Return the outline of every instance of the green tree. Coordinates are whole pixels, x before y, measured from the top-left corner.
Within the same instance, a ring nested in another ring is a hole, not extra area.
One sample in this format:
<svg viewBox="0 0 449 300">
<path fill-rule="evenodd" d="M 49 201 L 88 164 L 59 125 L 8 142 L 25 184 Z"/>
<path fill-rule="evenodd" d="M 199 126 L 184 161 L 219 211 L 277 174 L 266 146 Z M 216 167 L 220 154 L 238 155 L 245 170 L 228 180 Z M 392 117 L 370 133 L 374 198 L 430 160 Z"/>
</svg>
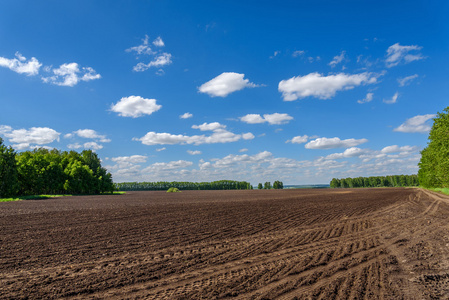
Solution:
<svg viewBox="0 0 449 300">
<path fill-rule="evenodd" d="M 264 189 L 271 189 L 271 183 L 269 182 L 265 182 L 264 185 Z"/>
<path fill-rule="evenodd" d="M 16 195 L 18 191 L 18 175 L 16 161 L 16 153 L 12 147 L 7 147 L 3 144 L 3 140 L 4 139 L 0 138 L 0 197 L 2 198 Z"/>
<path fill-rule="evenodd" d="M 263 189 L 263 187 L 262 183 L 260 183 L 259 182 L 258 187 L 259 190 Z"/>
<path fill-rule="evenodd" d="M 446 107 L 443 111 L 443 113 L 438 113 L 434 121 L 434 122 L 429 134 L 427 147 L 421 152 L 421 159 L 419 163 L 418 179 L 420 184 L 425 187 L 449 187 L 449 107 Z"/>
</svg>

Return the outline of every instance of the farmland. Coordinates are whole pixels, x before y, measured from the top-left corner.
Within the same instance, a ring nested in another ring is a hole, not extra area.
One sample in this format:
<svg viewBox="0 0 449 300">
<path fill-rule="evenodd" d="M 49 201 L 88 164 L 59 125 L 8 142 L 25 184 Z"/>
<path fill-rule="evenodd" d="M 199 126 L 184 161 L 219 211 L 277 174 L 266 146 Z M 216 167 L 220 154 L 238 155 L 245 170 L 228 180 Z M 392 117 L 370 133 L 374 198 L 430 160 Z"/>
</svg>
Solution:
<svg viewBox="0 0 449 300">
<path fill-rule="evenodd" d="M 404 299 L 437 299 L 449 297 L 449 239 L 448 229 L 449 197 L 418 189 L 391 188 L 377 189 L 331 189 L 204 191 L 185 191 L 181 193 L 149 192 L 129 192 L 124 195 L 102 196 L 77 196 L 54 199 L 0 203 L 0 299 L 68 298 L 73 299 L 97 298 L 120 299 L 221 299 L 225 298 L 248 299 Z"/>
</svg>

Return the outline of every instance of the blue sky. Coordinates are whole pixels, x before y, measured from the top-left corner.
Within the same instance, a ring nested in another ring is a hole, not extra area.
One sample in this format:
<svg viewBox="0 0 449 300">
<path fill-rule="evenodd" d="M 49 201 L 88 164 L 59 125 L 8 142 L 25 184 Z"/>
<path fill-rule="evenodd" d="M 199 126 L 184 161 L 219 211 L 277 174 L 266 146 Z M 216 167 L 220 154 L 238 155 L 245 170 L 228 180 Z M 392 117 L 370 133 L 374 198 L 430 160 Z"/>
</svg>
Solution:
<svg viewBox="0 0 449 300">
<path fill-rule="evenodd" d="M 75 1 L 7 1 L 1 3 L 0 19 L 0 136 L 18 151 L 42 147 L 81 151 L 88 148 L 96 151 L 116 182 L 129 181 L 208 181 L 224 179 L 249 181 L 255 185 L 260 182 L 280 180 L 287 184 L 327 183 L 333 178 L 416 173 L 421 151 L 426 145 L 433 116 L 448 105 L 449 72 L 449 5 L 447 1 Z"/>
</svg>

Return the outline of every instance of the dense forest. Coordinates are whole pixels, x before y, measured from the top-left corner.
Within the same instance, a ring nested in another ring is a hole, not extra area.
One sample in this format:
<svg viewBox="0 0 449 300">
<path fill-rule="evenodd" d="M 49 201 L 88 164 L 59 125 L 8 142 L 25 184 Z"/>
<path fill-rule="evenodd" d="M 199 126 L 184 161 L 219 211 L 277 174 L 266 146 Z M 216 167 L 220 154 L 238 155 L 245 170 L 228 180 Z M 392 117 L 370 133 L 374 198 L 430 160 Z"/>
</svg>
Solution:
<svg viewBox="0 0 449 300">
<path fill-rule="evenodd" d="M 220 180 L 221 181 L 205 182 L 175 182 L 177 181 L 169 182 L 162 181 L 160 182 L 131 182 L 115 183 L 116 190 L 123 191 L 165 191 L 171 188 L 177 188 L 180 190 L 231 190 L 252 189 L 251 183 L 244 181 Z"/>
<path fill-rule="evenodd" d="M 339 179 L 333 178 L 330 183 L 330 188 L 346 188 L 369 187 L 396 187 L 417 186 L 419 185 L 418 176 L 416 175 L 392 175 L 390 176 L 377 176 L 367 177 L 347 178 Z"/>
<path fill-rule="evenodd" d="M 12 147 L 7 147 L 3 144 L 3 140 L 0 137 L 0 197 L 4 197 L 47 194 L 96 194 L 113 191 L 114 187 L 111 174 L 106 169 L 101 166 L 101 162 L 96 153 L 91 150 L 85 150 L 80 153 L 74 151 L 64 152 L 55 149 L 49 150 L 42 148 L 24 152 L 16 153 Z"/>
</svg>

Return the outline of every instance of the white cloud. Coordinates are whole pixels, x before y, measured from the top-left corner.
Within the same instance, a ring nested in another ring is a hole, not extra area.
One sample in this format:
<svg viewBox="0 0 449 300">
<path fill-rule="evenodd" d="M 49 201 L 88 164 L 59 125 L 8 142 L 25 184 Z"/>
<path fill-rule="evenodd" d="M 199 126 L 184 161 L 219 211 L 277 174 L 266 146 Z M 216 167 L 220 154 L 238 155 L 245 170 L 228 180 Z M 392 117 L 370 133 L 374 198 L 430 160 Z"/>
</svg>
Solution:
<svg viewBox="0 0 449 300">
<path fill-rule="evenodd" d="M 191 155 L 198 155 L 202 154 L 202 152 L 197 150 L 193 151 L 192 150 L 188 150 L 187 153 Z"/>
<path fill-rule="evenodd" d="M 306 149 L 323 149 L 342 148 L 346 148 L 353 147 L 369 141 L 366 139 L 352 139 L 354 138 L 349 139 L 341 140 L 337 137 L 331 138 L 322 137 L 324 138 L 318 138 L 307 143 L 305 146 Z"/>
<path fill-rule="evenodd" d="M 393 130 L 397 132 L 414 133 L 426 133 L 430 131 L 431 127 L 431 125 L 427 122 L 437 116 L 434 114 L 428 114 L 424 115 L 418 115 L 408 119 L 402 124 L 398 127 Z"/>
<path fill-rule="evenodd" d="M 336 65 L 340 63 L 345 59 L 345 55 L 346 51 L 342 51 L 340 55 L 335 56 L 331 62 L 329 64 L 332 68 L 336 66 Z"/>
<path fill-rule="evenodd" d="M 383 102 L 387 104 L 392 104 L 396 103 L 398 98 L 399 94 L 400 93 L 396 92 L 391 99 L 384 99 Z"/>
<path fill-rule="evenodd" d="M 297 50 L 293 52 L 292 56 L 295 57 L 301 56 L 305 54 L 305 51 L 301 50 Z"/>
<path fill-rule="evenodd" d="M 73 134 L 74 134 L 80 137 L 85 138 L 92 139 L 96 139 L 100 141 L 101 142 L 110 142 L 111 140 L 107 138 L 106 139 L 106 135 L 102 135 L 98 134 L 95 130 L 89 129 L 79 129 L 79 130 L 72 132 L 74 133 L 72 134 L 67 134 L 63 137 L 73 137 Z"/>
<path fill-rule="evenodd" d="M 234 142 L 242 139 L 247 140 L 254 139 L 254 135 L 251 133 L 236 134 L 226 130 L 226 126 L 214 121 L 213 123 L 204 123 L 200 125 L 193 125 L 192 128 L 201 130 L 202 131 L 214 131 L 210 136 L 202 135 L 197 135 L 189 136 L 180 134 L 176 135 L 168 133 L 163 133 L 149 132 L 141 138 L 133 138 L 134 141 L 141 141 L 144 145 L 187 144 L 199 145 L 204 144 L 225 143 Z"/>
<path fill-rule="evenodd" d="M 232 72 L 225 72 L 207 82 L 203 84 L 198 88 L 200 93 L 205 93 L 212 97 L 225 97 L 231 93 L 237 91 L 247 88 L 257 87 L 258 85 L 251 83 L 248 79 L 244 79 L 245 74 L 241 74 Z"/>
<path fill-rule="evenodd" d="M 309 140 L 309 136 L 305 135 L 303 136 L 298 136 L 294 137 L 290 140 L 287 141 L 287 143 L 291 143 L 298 144 L 305 143 Z"/>
<path fill-rule="evenodd" d="M 241 153 L 249 151 L 247 148 L 243 148 L 238 151 Z"/>
<path fill-rule="evenodd" d="M 55 69 L 49 68 L 49 71 L 53 72 L 53 76 L 46 77 L 42 77 L 43 82 L 57 85 L 62 86 L 68 86 L 73 87 L 81 81 L 85 81 L 85 82 L 101 78 L 101 75 L 96 73 L 96 71 L 90 67 L 84 67 L 80 69 L 78 64 L 73 62 L 73 63 L 62 64 L 59 68 Z"/>
<path fill-rule="evenodd" d="M 1 134 L 8 138 L 9 142 L 14 143 L 16 148 L 20 150 L 30 147 L 32 147 L 31 144 L 42 145 L 48 144 L 59 140 L 60 133 L 50 128 L 46 127 L 33 127 L 28 130 L 24 129 L 13 130 L 11 126 L 2 125 L 0 128 L 0 134 Z"/>
<path fill-rule="evenodd" d="M 124 156 L 111 158 L 111 160 L 117 163 L 122 164 L 134 164 L 145 163 L 147 160 L 147 156 L 139 155 L 133 155 L 131 156 Z"/>
<path fill-rule="evenodd" d="M 177 161 L 173 161 L 166 163 L 155 163 L 149 166 L 142 170 L 143 173 L 148 173 L 174 170 L 175 169 L 186 168 L 194 164 L 191 161 L 179 160 Z"/>
<path fill-rule="evenodd" d="M 325 157 L 327 159 L 338 159 L 355 157 L 359 157 L 364 154 L 368 152 L 368 150 L 355 147 L 352 147 L 347 149 L 342 153 L 337 153 L 331 154 Z"/>
<path fill-rule="evenodd" d="M 385 147 L 379 152 L 389 154 L 399 152 L 405 153 L 406 152 L 414 152 L 418 151 L 418 147 L 414 146 L 407 146 L 409 145 L 399 147 L 398 145 L 393 145 Z"/>
<path fill-rule="evenodd" d="M 373 99 L 374 94 L 372 93 L 367 93 L 365 98 L 361 100 L 356 101 L 360 104 L 371 102 Z"/>
<path fill-rule="evenodd" d="M 248 114 L 242 117 L 240 117 L 240 120 L 246 123 L 251 124 L 256 124 L 263 123 L 267 122 L 272 125 L 278 125 L 287 123 L 294 118 L 289 115 L 284 113 L 282 114 L 278 113 L 274 113 L 272 114 L 264 114 L 263 117 L 261 115 L 257 114 Z"/>
<path fill-rule="evenodd" d="M 138 46 L 132 47 L 128 49 L 124 50 L 127 52 L 136 52 L 136 54 L 140 55 L 144 54 L 146 55 L 150 55 L 155 54 L 149 46 L 149 36 L 147 35 L 146 34 L 144 39 L 142 39 L 142 44 Z"/>
<path fill-rule="evenodd" d="M 218 122 L 206 123 L 206 122 L 200 125 L 193 125 L 192 128 L 194 129 L 198 129 L 202 131 L 215 131 L 219 129 L 223 129 L 227 127 L 226 126 L 221 124 Z"/>
<path fill-rule="evenodd" d="M 274 51 L 274 52 L 273 56 L 270 56 L 270 59 L 272 59 L 281 53 L 281 51 Z"/>
<path fill-rule="evenodd" d="M 140 96 L 130 96 L 128 97 L 123 97 L 120 101 L 115 104 L 111 105 L 111 111 L 118 112 L 119 116 L 136 118 L 145 115 L 150 115 L 158 110 L 163 106 L 156 104 L 156 99 L 147 99 Z"/>
<path fill-rule="evenodd" d="M 167 148 L 164 147 L 156 149 L 157 152 L 160 152 L 166 150 L 166 149 Z"/>
<path fill-rule="evenodd" d="M 75 144 L 69 144 L 68 143 L 67 148 L 72 149 L 79 149 L 83 147 L 83 146 L 77 143 L 73 143 Z"/>
<path fill-rule="evenodd" d="M 25 57 L 18 52 L 15 53 L 16 58 L 8 59 L 4 57 L 0 57 L 0 67 L 4 67 L 8 68 L 13 71 L 20 74 L 25 74 L 29 76 L 37 75 L 42 64 L 34 57 L 27 61 Z"/>
<path fill-rule="evenodd" d="M 186 119 L 194 117 L 192 116 L 194 115 L 188 112 L 184 113 L 184 114 L 179 116 L 181 120 L 182 119 Z"/>
<path fill-rule="evenodd" d="M 158 55 L 153 59 L 153 60 L 146 64 L 142 62 L 140 62 L 135 66 L 134 66 L 133 70 L 137 72 L 142 72 L 152 67 L 156 67 L 158 68 L 171 64 L 172 62 L 171 57 L 173 56 L 169 53 L 163 53 Z M 161 70 L 157 70 L 158 74 L 161 75 Z"/>
<path fill-rule="evenodd" d="M 157 75 L 162 75 L 166 72 L 161 68 L 168 65 L 172 63 L 172 54 L 165 52 L 163 52 L 159 49 L 154 50 L 150 47 L 149 42 L 149 36 L 146 34 L 144 39 L 142 39 L 142 44 L 134 47 L 129 48 L 124 51 L 129 52 L 134 52 L 136 53 L 138 60 L 140 55 L 147 55 L 152 57 L 152 60 L 148 63 L 140 62 L 136 64 L 132 69 L 137 72 L 142 72 L 147 70 L 152 67 L 159 68 L 156 72 Z M 151 43 L 158 48 L 161 48 L 165 46 L 165 44 L 160 36 Z"/>
<path fill-rule="evenodd" d="M 153 45 L 158 46 L 156 47 L 161 47 L 165 46 L 165 45 L 161 37 L 160 36 L 158 37 L 153 41 Z"/>
<path fill-rule="evenodd" d="M 103 145 L 99 144 L 96 142 L 87 142 L 83 144 L 83 146 L 85 149 L 98 150 L 99 150 L 103 148 Z"/>
<path fill-rule="evenodd" d="M 395 66 L 401 63 L 409 63 L 413 61 L 425 59 L 420 52 L 422 47 L 415 45 L 405 46 L 401 46 L 398 42 L 387 49 L 386 64 L 388 68 Z"/>
<path fill-rule="evenodd" d="M 400 87 L 403 87 L 410 84 L 412 81 L 418 77 L 418 74 L 416 74 L 402 78 L 397 79 L 398 82 Z"/>
<path fill-rule="evenodd" d="M 240 119 L 241 121 L 249 124 L 258 124 L 266 122 L 266 120 L 259 114 L 248 114 L 242 117 L 240 117 Z"/>
<path fill-rule="evenodd" d="M 321 99 L 329 99 L 335 96 L 336 92 L 346 90 L 352 89 L 357 86 L 376 83 L 379 76 L 372 73 L 363 73 L 351 75 L 342 73 L 332 75 L 324 76 L 318 73 L 311 73 L 307 75 L 294 77 L 279 82 L 278 90 L 283 94 L 284 101 L 293 101 L 299 98 L 303 98 L 311 96 Z"/>
</svg>

